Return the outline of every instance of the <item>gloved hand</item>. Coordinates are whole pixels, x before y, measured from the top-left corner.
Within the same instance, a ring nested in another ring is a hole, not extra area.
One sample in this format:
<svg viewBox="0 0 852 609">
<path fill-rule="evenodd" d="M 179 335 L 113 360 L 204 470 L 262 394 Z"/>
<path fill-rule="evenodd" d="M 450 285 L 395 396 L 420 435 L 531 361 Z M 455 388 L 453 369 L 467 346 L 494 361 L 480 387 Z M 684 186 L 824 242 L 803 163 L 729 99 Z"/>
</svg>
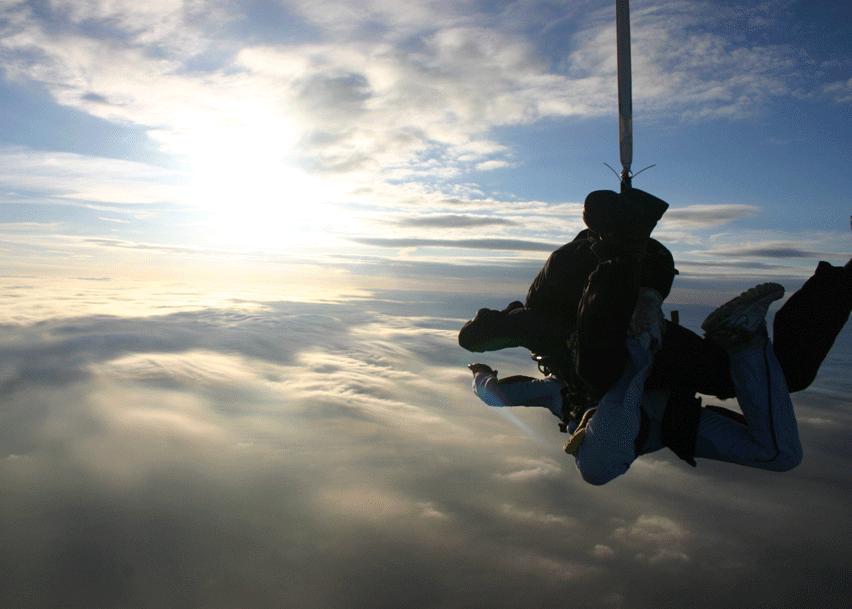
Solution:
<svg viewBox="0 0 852 609">
<path fill-rule="evenodd" d="M 490 366 L 480 363 L 473 363 L 468 365 L 468 367 L 474 375 L 480 372 L 488 373 L 487 374 L 497 375 L 497 371 L 493 370 Z"/>
</svg>

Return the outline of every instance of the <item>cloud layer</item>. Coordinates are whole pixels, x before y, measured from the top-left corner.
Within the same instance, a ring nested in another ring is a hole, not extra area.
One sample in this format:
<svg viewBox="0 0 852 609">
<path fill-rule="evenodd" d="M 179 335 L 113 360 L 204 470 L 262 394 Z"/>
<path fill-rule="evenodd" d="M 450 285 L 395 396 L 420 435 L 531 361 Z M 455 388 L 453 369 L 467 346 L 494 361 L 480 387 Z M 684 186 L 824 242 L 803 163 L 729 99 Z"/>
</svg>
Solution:
<svg viewBox="0 0 852 609">
<path fill-rule="evenodd" d="M 473 304 L 446 294 L 429 300 L 388 293 L 340 304 L 241 299 L 140 315 L 75 314 L 5 325 L 0 391 L 0 471 L 5 497 L 0 513 L 0 565 L 3 571 L 2 605 L 26 607 L 171 607 L 234 606 L 370 607 L 547 606 L 569 601 L 595 607 L 682 607 L 698 588 L 712 606 L 795 601 L 802 608 L 840 602 L 844 589 L 828 583 L 813 594 L 814 573 L 828 582 L 846 581 L 847 501 L 850 415 L 847 379 L 851 335 L 845 331 L 813 389 L 796 397 L 806 455 L 804 466 L 781 479 L 768 473 L 703 462 L 694 470 L 663 453 L 639 460 L 625 477 L 601 489 L 584 484 L 563 452 L 553 416 L 537 409 L 515 410 L 523 425 L 517 427 L 474 398 L 465 364 L 473 359 L 454 344 L 457 330 Z M 506 352 L 487 358 L 503 371 L 532 371 L 524 354 Z M 19 305 L 38 294 L 19 289 Z M 704 312 L 683 312 L 687 323 Z"/>
</svg>

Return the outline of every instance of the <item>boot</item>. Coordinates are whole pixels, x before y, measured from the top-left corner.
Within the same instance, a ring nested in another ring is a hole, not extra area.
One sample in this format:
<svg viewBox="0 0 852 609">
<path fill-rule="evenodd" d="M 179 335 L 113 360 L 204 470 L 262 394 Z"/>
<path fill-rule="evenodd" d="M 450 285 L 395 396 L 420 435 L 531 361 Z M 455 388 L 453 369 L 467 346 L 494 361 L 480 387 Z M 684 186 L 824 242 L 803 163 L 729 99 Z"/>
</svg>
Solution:
<svg viewBox="0 0 852 609">
<path fill-rule="evenodd" d="M 708 316 L 701 326 L 707 336 L 731 352 L 743 351 L 764 341 L 766 336 L 765 317 L 771 303 L 783 297 L 785 289 L 780 284 L 770 282 L 755 286 L 718 308 Z"/>
</svg>

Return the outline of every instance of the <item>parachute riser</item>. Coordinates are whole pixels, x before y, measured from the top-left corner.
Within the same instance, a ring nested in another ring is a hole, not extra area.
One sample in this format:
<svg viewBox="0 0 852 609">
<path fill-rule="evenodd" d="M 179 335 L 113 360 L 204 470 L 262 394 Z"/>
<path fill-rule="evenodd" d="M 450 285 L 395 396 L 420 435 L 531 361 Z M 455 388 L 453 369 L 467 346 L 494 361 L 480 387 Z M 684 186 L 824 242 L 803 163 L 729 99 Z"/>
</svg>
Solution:
<svg viewBox="0 0 852 609">
<path fill-rule="evenodd" d="M 629 169 L 624 169 L 619 177 L 621 184 L 621 191 L 624 192 L 632 187 L 632 178 L 633 176 Z"/>
<path fill-rule="evenodd" d="M 648 169 L 653 168 L 655 164 L 650 165 L 635 173 L 629 170 L 623 170 L 621 174 L 617 173 L 609 164 L 605 163 L 603 164 L 612 171 L 620 181 L 622 186 L 622 192 L 632 187 L 632 179 Z"/>
<path fill-rule="evenodd" d="M 622 192 L 629 190 L 632 186 L 632 178 L 655 165 L 647 167 L 634 174 L 631 169 L 633 158 L 632 86 L 631 43 L 629 4 L 629 0 L 616 0 L 617 69 L 618 83 L 619 137 L 619 148 L 622 170 L 620 174 L 604 162 L 620 180 Z"/>
<path fill-rule="evenodd" d="M 616 0 L 617 67 L 618 77 L 619 138 L 619 145 L 620 159 L 623 169 L 620 175 L 622 191 L 630 189 L 632 177 L 631 167 L 633 158 L 632 92 L 631 40 L 630 27 L 629 0 Z"/>
</svg>

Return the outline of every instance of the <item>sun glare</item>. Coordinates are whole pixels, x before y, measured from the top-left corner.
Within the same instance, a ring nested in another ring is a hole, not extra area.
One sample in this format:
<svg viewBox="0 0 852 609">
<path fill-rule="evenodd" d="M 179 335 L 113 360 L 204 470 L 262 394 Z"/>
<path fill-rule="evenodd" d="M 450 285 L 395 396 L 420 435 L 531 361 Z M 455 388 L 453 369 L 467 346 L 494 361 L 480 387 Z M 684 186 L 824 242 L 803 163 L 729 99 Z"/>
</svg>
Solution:
<svg viewBox="0 0 852 609">
<path fill-rule="evenodd" d="M 192 169 L 191 197 L 195 205 L 209 212 L 209 240 L 223 245 L 264 246 L 287 245 L 321 224 L 324 204 L 330 193 L 329 186 L 288 163 L 288 147 L 292 142 L 291 135 L 279 126 L 262 131 L 258 128 L 244 128 L 218 131 L 215 136 L 209 135 L 196 139 L 191 156 Z"/>
</svg>

